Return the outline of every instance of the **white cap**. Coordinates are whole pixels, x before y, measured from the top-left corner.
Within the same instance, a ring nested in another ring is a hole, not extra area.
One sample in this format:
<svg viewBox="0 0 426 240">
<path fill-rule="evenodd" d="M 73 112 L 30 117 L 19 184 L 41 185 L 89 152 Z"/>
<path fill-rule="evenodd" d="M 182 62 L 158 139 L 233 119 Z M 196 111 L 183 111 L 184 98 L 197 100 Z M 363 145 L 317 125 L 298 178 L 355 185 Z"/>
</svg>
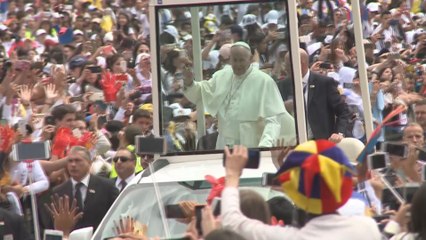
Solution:
<svg viewBox="0 0 426 240">
<path fill-rule="evenodd" d="M 241 22 L 241 26 L 244 27 L 257 23 L 257 17 L 255 15 L 251 14 L 247 14 L 245 15 L 244 15 Z"/>
<path fill-rule="evenodd" d="M 141 53 L 138 55 L 137 56 L 135 63 L 135 64 L 139 64 L 141 60 L 150 59 L 150 54 L 146 53 Z"/>
<path fill-rule="evenodd" d="M 47 34 L 47 32 L 43 29 L 38 29 L 35 34 L 35 36 L 39 36 L 43 34 Z"/>
<path fill-rule="evenodd" d="M 111 32 L 109 32 L 105 34 L 103 40 L 104 44 L 105 43 L 109 41 L 109 42 L 113 42 L 114 40 L 113 33 Z"/>
<path fill-rule="evenodd" d="M 164 30 L 164 32 L 166 32 L 170 34 L 177 39 L 179 38 L 179 34 L 177 29 L 175 29 L 177 28 L 171 25 L 167 25 Z"/>
<path fill-rule="evenodd" d="M 367 5 L 367 9 L 371 12 L 379 12 L 380 10 L 380 4 L 376 2 L 371 2 Z"/>
<path fill-rule="evenodd" d="M 83 35 L 85 34 L 80 30 L 76 29 L 78 30 L 74 30 L 73 35 L 75 36 L 76 35 L 80 35 L 78 34 Z"/>
<path fill-rule="evenodd" d="M 183 116 L 190 117 L 190 115 L 192 111 L 190 108 L 177 108 L 173 110 L 173 117 L 181 117 Z"/>
<path fill-rule="evenodd" d="M 337 145 L 345 154 L 351 163 L 356 164 L 356 159 L 361 152 L 364 148 L 365 147 L 363 143 L 359 140 L 355 138 L 345 138 L 341 140 Z"/>
<path fill-rule="evenodd" d="M 279 15 L 278 11 L 274 10 L 270 10 L 265 16 L 265 21 L 269 24 L 278 24 L 278 21 Z"/>
</svg>

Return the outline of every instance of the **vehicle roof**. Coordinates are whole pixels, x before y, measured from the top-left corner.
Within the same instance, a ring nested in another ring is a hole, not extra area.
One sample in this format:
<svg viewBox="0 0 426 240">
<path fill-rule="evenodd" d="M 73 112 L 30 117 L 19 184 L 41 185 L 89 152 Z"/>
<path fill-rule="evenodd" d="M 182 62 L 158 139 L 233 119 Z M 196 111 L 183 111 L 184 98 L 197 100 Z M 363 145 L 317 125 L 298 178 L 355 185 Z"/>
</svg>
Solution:
<svg viewBox="0 0 426 240">
<path fill-rule="evenodd" d="M 225 176 L 225 170 L 222 164 L 222 159 L 217 159 L 201 160 L 176 161 L 169 161 L 168 165 L 156 171 L 154 176 L 155 182 L 168 182 L 183 181 L 204 180 L 205 176 L 210 175 L 219 178 Z M 264 172 L 275 173 L 277 170 L 273 164 L 271 158 L 267 156 L 261 156 L 260 165 L 258 169 L 244 169 L 242 178 L 260 178 Z M 149 183 L 153 182 L 152 174 L 147 177 L 143 177 L 140 183 Z M 130 184 L 135 184 L 139 182 L 142 172 L 132 180 Z"/>
</svg>

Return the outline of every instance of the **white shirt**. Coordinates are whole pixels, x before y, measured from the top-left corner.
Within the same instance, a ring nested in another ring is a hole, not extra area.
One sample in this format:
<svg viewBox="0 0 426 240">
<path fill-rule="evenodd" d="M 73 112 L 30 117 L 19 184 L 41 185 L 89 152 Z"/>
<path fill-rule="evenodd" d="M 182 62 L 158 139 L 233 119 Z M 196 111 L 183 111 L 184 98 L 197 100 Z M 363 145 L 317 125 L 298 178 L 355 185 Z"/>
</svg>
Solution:
<svg viewBox="0 0 426 240">
<path fill-rule="evenodd" d="M 302 80 L 303 86 L 304 89 L 306 85 L 306 90 L 304 90 L 304 94 L 305 102 L 306 104 L 308 100 L 308 94 L 309 88 L 308 83 L 309 85 L 310 70 L 308 70 L 306 74 L 303 76 Z"/>
<path fill-rule="evenodd" d="M 119 177 L 117 177 L 115 184 L 116 188 L 120 191 L 122 188 L 121 182 L 124 181 Z M 129 176 L 129 177 L 125 179 L 126 185 L 126 187 L 135 176 L 134 172 L 133 174 Z"/>
<path fill-rule="evenodd" d="M 280 240 L 284 239 L 293 240 L 357 240 L 361 239 L 366 240 L 381 240 L 381 235 L 376 223 L 372 218 L 360 216 L 353 216 L 349 217 L 336 214 L 323 215 L 312 219 L 301 229 L 290 227 L 273 226 L 264 224 L 257 220 L 247 218 L 241 213 L 239 201 L 239 192 L 238 188 L 226 187 L 222 193 L 221 209 L 222 217 L 222 226 L 237 232 L 247 239 L 256 240 Z"/>
<path fill-rule="evenodd" d="M 307 119 L 306 124 L 307 122 L 307 135 L 308 139 L 313 139 L 313 135 L 312 130 L 309 123 L 308 118 L 308 100 L 309 84 L 310 70 L 308 69 L 307 73 L 303 76 L 302 80 L 304 93 L 305 107 L 305 118 Z M 305 88 L 306 86 L 306 90 Z"/>
<path fill-rule="evenodd" d="M 79 182 L 83 183 L 83 185 L 80 189 L 82 197 L 83 207 L 87 195 L 87 191 L 90 178 L 90 174 L 88 174 Z M 71 179 L 71 180 L 73 188 L 73 196 L 75 196 L 76 191 L 76 185 L 78 182 L 72 178 Z"/>
<path fill-rule="evenodd" d="M 32 182 L 30 185 L 29 178 L 29 174 L 27 164 L 24 162 L 20 162 L 16 165 L 12 167 L 11 174 L 11 181 L 16 182 L 22 185 L 27 187 L 29 191 L 35 194 L 41 193 L 49 188 L 49 182 L 39 162 L 40 161 L 32 161 L 32 170 L 31 174 Z"/>
</svg>

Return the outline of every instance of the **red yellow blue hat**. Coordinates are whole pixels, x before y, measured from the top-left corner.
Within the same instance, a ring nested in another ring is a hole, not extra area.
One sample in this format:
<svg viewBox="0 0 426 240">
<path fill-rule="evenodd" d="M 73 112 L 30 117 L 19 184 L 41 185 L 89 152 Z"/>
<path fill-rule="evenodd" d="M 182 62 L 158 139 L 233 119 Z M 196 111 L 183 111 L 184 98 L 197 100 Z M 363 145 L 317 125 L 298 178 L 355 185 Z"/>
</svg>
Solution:
<svg viewBox="0 0 426 240">
<path fill-rule="evenodd" d="M 293 201 L 299 208 L 313 214 L 322 214 L 335 212 L 340 207 L 351 197 L 352 191 L 352 176 L 353 168 L 343 151 L 332 142 L 325 140 L 307 141 L 297 146 L 294 150 L 287 158 L 280 169 L 277 173 L 276 177 L 281 184 L 283 190 Z"/>
</svg>

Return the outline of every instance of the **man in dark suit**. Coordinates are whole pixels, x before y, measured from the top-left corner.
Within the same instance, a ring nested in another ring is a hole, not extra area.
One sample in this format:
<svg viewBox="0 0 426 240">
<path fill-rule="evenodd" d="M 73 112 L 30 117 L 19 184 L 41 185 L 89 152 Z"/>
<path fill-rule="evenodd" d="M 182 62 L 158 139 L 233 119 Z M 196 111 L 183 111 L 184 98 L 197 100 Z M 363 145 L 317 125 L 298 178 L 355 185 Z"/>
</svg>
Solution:
<svg viewBox="0 0 426 240">
<path fill-rule="evenodd" d="M 308 139 L 327 139 L 334 142 L 339 142 L 346 136 L 352 134 L 348 130 L 348 126 L 351 116 L 352 116 L 347 105 L 337 89 L 338 83 L 332 78 L 313 72 L 309 70 L 309 55 L 302 49 L 300 49 L 301 65 L 303 78 L 301 79 L 303 84 L 305 104 L 305 111 L 307 111 Z M 293 99 L 293 86 L 292 81 L 287 79 L 277 83 L 284 102 L 288 105 Z M 284 64 L 288 67 L 291 67 L 289 54 L 287 54 L 285 58 L 286 63 Z"/>
<path fill-rule="evenodd" d="M 126 148 L 120 148 L 116 153 L 116 155 L 111 159 L 114 163 L 117 174 L 117 177 L 113 178 L 112 179 L 113 183 L 117 189 L 121 192 L 140 171 L 136 173 L 135 174 L 135 169 L 137 157 L 136 156 L 133 152 Z"/>
<path fill-rule="evenodd" d="M 7 239 L 30 240 L 34 238 L 29 234 L 27 227 L 25 225 L 23 217 L 11 212 L 4 209 L 0 208 L 0 222 L 4 224 L 4 225 L 0 231 L 1 240 L 2 239 Z"/>
<path fill-rule="evenodd" d="M 75 229 L 92 226 L 96 230 L 101 221 L 115 200 L 118 195 L 118 191 L 111 181 L 107 179 L 90 174 L 90 169 L 92 163 L 90 153 L 85 147 L 76 146 L 70 149 L 68 157 L 67 170 L 70 176 L 69 180 L 55 188 L 54 193 L 60 196 L 68 195 L 71 200 L 76 198 L 77 205 L 83 212 L 83 216 L 76 224 Z"/>
</svg>

